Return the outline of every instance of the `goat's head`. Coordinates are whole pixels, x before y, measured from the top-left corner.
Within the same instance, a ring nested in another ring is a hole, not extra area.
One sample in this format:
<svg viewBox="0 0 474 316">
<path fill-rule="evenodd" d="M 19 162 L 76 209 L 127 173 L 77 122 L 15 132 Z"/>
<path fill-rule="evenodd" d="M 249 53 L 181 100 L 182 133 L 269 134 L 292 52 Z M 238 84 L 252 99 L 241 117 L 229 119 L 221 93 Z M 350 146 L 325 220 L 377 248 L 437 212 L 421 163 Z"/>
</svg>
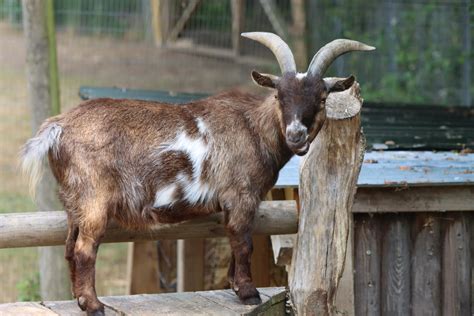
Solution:
<svg viewBox="0 0 474 316">
<path fill-rule="evenodd" d="M 350 51 L 367 51 L 375 48 L 356 41 L 341 39 L 334 40 L 323 47 L 314 55 L 306 73 L 297 73 L 294 58 L 290 48 L 280 37 L 272 33 L 259 32 L 241 33 L 245 37 L 257 41 L 266 46 L 273 52 L 280 66 L 282 77 L 252 71 L 252 78 L 257 85 L 269 88 L 276 89 L 281 112 L 281 126 L 282 132 L 285 136 L 288 147 L 297 155 L 304 155 L 308 151 L 310 143 L 316 136 L 325 118 L 325 102 L 328 94 L 334 91 L 342 91 L 350 88 L 355 80 L 353 76 L 343 79 L 326 79 L 322 77 L 327 69 L 337 57 Z"/>
</svg>

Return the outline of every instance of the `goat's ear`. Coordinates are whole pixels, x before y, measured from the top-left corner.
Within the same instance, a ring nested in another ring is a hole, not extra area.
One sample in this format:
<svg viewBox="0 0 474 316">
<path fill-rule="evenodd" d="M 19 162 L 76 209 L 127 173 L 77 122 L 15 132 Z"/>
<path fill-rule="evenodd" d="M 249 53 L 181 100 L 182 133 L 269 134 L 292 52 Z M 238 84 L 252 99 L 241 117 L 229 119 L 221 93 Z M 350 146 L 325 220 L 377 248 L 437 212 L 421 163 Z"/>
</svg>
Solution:
<svg viewBox="0 0 474 316">
<path fill-rule="evenodd" d="M 350 77 L 344 79 L 342 78 L 324 78 L 324 82 L 326 86 L 327 91 L 330 92 L 344 91 L 352 86 L 355 80 L 355 78 L 352 74 Z"/>
<path fill-rule="evenodd" d="M 276 85 L 280 79 L 278 76 L 276 76 L 268 74 L 262 74 L 254 70 L 253 70 L 251 74 L 254 83 L 260 86 L 275 89 Z"/>
</svg>

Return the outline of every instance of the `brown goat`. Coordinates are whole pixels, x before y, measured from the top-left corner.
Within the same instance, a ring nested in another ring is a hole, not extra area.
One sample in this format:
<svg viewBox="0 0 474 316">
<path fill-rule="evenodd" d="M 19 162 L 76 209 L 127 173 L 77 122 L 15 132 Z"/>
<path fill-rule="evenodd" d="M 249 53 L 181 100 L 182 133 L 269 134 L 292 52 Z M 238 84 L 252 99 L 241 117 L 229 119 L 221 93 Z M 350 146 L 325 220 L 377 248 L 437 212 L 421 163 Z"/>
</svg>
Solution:
<svg viewBox="0 0 474 316">
<path fill-rule="evenodd" d="M 275 89 L 265 98 L 237 92 L 227 92 L 181 106 L 133 100 L 96 99 L 84 103 L 68 112 L 46 120 L 35 137 L 29 140 L 23 148 L 23 166 L 30 174 L 34 185 L 40 177 L 43 157 L 48 155 L 50 167 L 59 184 L 59 194 L 68 215 L 68 233 L 65 256 L 69 263 L 73 295 L 77 298 L 80 308 L 94 315 L 103 315 L 104 308 L 97 298 L 95 290 L 95 262 L 98 248 L 108 222 L 113 219 L 128 229 L 147 229 L 158 223 L 171 223 L 222 211 L 225 215 L 225 223 L 232 250 L 232 259 L 228 274 L 230 285 L 244 304 L 259 304 L 261 299 L 252 281 L 250 270 L 252 247 L 251 233 L 254 215 L 261 201 L 277 180 L 278 173 L 293 154 L 304 155 L 325 121 L 325 100 L 328 93 L 349 88 L 354 81 L 354 77 L 340 80 L 324 80 L 322 76 L 333 60 L 347 51 L 374 49 L 369 46 L 351 40 L 336 40 L 322 48 L 313 59 L 306 74 L 297 74 L 291 49 L 275 34 L 255 32 L 242 34 L 269 47 L 278 59 L 282 72 L 281 78 L 252 71 L 252 78 L 258 85 Z"/>
</svg>

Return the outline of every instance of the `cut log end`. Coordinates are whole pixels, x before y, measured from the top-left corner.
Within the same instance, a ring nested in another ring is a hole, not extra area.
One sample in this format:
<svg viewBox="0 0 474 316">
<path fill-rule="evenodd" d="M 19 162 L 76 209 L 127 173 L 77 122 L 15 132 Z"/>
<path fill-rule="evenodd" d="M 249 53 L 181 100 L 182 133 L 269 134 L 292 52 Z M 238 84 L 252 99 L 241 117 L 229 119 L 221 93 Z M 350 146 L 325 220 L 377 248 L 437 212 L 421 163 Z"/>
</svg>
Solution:
<svg viewBox="0 0 474 316">
<path fill-rule="evenodd" d="M 354 82 L 354 84 L 348 89 L 344 91 L 331 93 L 328 97 L 326 106 L 327 116 L 328 119 L 338 120 L 350 118 L 356 116 L 361 110 L 363 100 L 360 95 L 360 87 L 358 82 Z"/>
</svg>

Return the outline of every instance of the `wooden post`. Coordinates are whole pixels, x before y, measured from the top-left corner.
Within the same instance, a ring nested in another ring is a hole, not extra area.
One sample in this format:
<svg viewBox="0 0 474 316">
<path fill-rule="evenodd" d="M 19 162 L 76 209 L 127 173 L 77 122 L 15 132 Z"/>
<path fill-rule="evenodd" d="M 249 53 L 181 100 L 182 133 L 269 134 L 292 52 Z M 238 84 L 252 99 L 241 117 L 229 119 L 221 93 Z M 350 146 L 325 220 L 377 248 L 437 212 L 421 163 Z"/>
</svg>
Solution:
<svg viewBox="0 0 474 316">
<path fill-rule="evenodd" d="M 241 38 L 240 34 L 243 30 L 243 26 L 245 18 L 245 1 L 241 0 L 231 0 L 232 22 L 232 44 L 233 52 L 236 57 L 240 55 L 241 50 L 240 43 Z"/>
<path fill-rule="evenodd" d="M 298 315 L 328 315 L 336 312 L 335 300 L 346 259 L 347 246 L 352 218 L 351 211 L 356 191 L 356 185 L 364 153 L 364 138 L 360 129 L 360 111 L 362 101 L 360 97 L 359 86 L 356 82 L 351 88 L 343 92 L 330 94 L 327 101 L 327 120 L 321 131 L 312 144 L 309 152 L 304 158 L 300 171 L 300 186 L 299 190 L 301 207 L 297 242 L 294 249 L 289 279 L 291 299 Z"/>
<path fill-rule="evenodd" d="M 59 90 L 54 21 L 53 0 L 23 0 L 23 19 L 27 53 L 26 60 L 29 100 L 32 116 L 32 130 L 34 134 L 45 119 L 60 112 L 59 97 Z M 69 279 L 64 254 L 64 247 L 45 247 L 39 249 L 40 287 L 42 300 L 57 300 L 70 298 L 70 290 Z M 48 168 L 38 187 L 36 195 L 38 211 L 62 209 L 56 195 L 56 183 Z"/>
<path fill-rule="evenodd" d="M 128 244 L 127 269 L 127 294 L 161 293 L 157 245 L 156 241 L 142 241 Z"/>
<path fill-rule="evenodd" d="M 306 39 L 306 19 L 305 0 L 291 0 L 292 26 L 290 30 L 291 37 L 293 45 L 293 49 L 296 63 L 299 69 L 305 69 L 308 65 L 308 61 Z"/>
<path fill-rule="evenodd" d="M 202 238 L 194 238 L 196 239 L 178 240 L 177 249 L 177 292 L 192 291 L 199 291 L 204 289 L 204 244 L 205 240 Z"/>
<path fill-rule="evenodd" d="M 169 5 L 170 5 L 169 0 L 150 0 L 151 18 L 151 22 L 153 38 L 155 45 L 159 47 L 164 46 L 166 43 L 167 38 L 169 29 L 169 18 L 170 20 L 169 12 L 170 14 Z"/>
</svg>

